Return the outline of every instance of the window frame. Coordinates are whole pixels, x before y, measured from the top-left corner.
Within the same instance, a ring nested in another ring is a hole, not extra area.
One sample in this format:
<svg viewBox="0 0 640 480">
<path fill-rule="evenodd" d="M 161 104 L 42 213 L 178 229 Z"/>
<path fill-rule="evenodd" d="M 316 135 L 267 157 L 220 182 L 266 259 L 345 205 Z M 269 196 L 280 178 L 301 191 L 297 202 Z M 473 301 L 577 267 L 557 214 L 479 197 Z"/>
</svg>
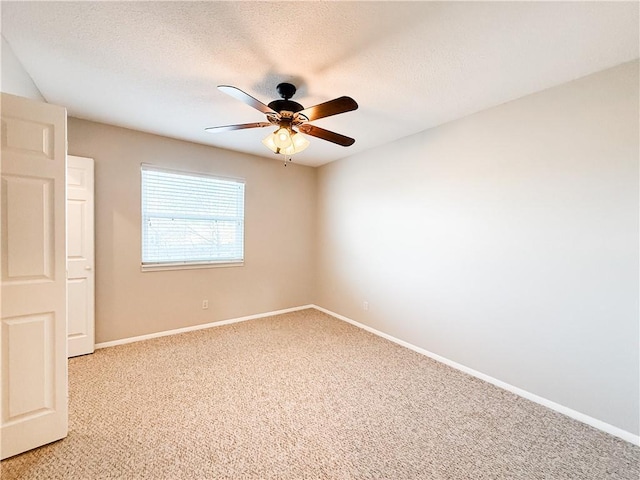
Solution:
<svg viewBox="0 0 640 480">
<path fill-rule="evenodd" d="M 214 175 L 202 172 L 182 170 L 145 163 L 140 163 L 140 170 L 140 267 L 142 272 L 195 269 L 215 268 L 226 267 L 239 267 L 244 266 L 245 248 L 245 218 L 246 182 L 245 178 Z M 243 209 L 242 214 L 242 258 L 237 260 L 205 260 L 183 261 L 161 262 L 143 262 L 144 246 L 144 226 L 145 216 L 143 202 L 143 184 L 144 180 L 143 175 L 144 170 L 160 172 L 177 175 L 183 175 L 193 177 L 201 177 L 228 182 L 234 182 L 243 185 L 242 198 Z"/>
</svg>

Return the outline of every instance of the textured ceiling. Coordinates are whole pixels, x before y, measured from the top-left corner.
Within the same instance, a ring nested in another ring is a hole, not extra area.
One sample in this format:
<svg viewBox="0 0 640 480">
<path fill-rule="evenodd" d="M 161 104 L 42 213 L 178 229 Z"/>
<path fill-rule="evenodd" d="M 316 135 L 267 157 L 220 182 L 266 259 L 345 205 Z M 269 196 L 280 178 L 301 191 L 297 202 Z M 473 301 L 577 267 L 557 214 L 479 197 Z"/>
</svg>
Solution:
<svg viewBox="0 0 640 480">
<path fill-rule="evenodd" d="M 264 121 L 263 114 L 215 89 L 218 84 L 234 85 L 266 103 L 277 98 L 275 87 L 280 81 L 290 81 L 300 87 L 294 99 L 306 107 L 344 95 L 352 96 L 361 106 L 355 111 L 319 120 L 312 124 L 356 138 L 355 145 L 345 148 L 311 137 L 311 147 L 293 158 L 300 164 L 319 165 L 374 147 L 472 113 L 631 60 L 638 58 L 638 3 L 579 2 L 105 2 L 2 2 L 2 33 L 48 102 L 66 106 L 70 115 L 271 158 L 275 156 L 260 143 L 271 128 L 211 134 L 203 130 L 209 126 Z"/>
</svg>

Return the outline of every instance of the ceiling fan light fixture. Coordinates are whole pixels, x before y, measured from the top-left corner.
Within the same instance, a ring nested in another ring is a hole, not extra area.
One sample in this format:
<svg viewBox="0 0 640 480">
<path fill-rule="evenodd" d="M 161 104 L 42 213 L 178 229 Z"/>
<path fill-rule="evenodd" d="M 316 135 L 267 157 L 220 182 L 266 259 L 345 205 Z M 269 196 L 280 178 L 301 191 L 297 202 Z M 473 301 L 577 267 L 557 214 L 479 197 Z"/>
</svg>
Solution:
<svg viewBox="0 0 640 480">
<path fill-rule="evenodd" d="M 297 132 L 290 130 L 285 127 L 282 127 L 269 135 L 261 142 L 273 152 L 277 154 L 281 154 L 289 156 L 300 152 L 307 148 L 310 143 L 303 135 Z"/>
</svg>

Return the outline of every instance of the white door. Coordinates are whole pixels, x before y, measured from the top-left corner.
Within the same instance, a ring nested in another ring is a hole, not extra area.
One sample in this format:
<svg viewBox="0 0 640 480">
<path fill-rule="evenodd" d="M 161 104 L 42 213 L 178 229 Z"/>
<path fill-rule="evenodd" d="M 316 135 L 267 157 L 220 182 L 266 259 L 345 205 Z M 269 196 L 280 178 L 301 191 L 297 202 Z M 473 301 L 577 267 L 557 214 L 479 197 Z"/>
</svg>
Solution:
<svg viewBox="0 0 640 480">
<path fill-rule="evenodd" d="M 94 259 L 94 161 L 90 158 L 68 155 L 67 160 L 67 259 L 68 319 L 67 329 L 68 335 L 68 357 L 92 353 L 94 349 L 94 308 L 95 304 L 94 293 L 95 284 Z"/>
<path fill-rule="evenodd" d="M 6 458 L 66 436 L 68 428 L 67 383 L 66 292 L 65 174 L 66 152 L 66 110 L 61 107 L 9 95 L 3 93 L 1 97 L 2 126 L 1 203 L 1 286 L 0 371 L 2 392 L 0 406 L 0 458 Z"/>
</svg>

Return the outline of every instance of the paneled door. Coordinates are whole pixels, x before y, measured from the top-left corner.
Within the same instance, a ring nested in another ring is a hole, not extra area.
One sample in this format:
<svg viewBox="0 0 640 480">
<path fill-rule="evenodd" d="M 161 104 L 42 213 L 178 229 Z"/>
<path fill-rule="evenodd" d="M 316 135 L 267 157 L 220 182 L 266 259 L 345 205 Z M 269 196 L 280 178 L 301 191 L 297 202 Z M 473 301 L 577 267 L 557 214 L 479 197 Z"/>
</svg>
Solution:
<svg viewBox="0 0 640 480">
<path fill-rule="evenodd" d="M 95 307 L 94 234 L 94 161 L 90 158 L 68 155 L 67 160 L 67 265 L 68 311 L 68 357 L 93 353 L 95 341 L 94 328 Z"/>
<path fill-rule="evenodd" d="M 1 283 L 0 374 L 2 391 L 0 405 L 0 458 L 6 458 L 65 437 L 68 429 L 66 304 L 67 300 L 65 211 L 66 201 L 66 112 L 64 108 L 2 93 L 1 99 L 1 145 L 2 153 L 1 176 Z"/>
</svg>

